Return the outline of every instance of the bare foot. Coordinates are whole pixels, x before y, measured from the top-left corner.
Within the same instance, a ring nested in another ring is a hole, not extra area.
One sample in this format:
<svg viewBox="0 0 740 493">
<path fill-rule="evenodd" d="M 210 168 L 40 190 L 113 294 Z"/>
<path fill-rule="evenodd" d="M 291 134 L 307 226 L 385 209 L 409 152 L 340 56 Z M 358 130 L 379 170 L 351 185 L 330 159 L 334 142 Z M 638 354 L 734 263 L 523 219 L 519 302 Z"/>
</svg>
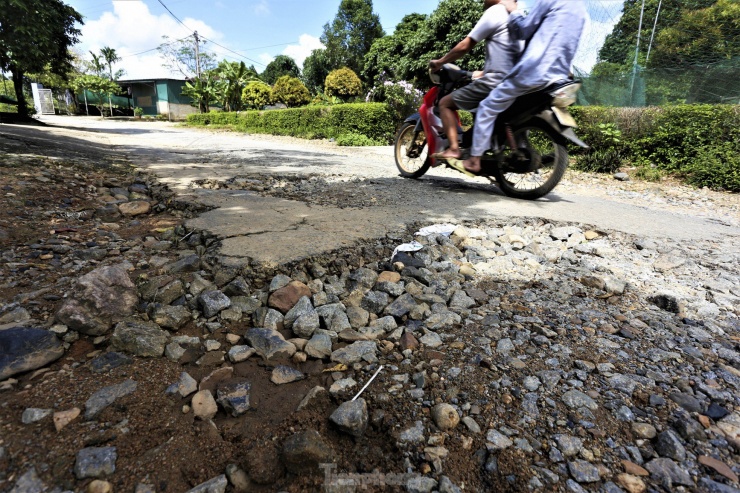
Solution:
<svg viewBox="0 0 740 493">
<path fill-rule="evenodd" d="M 459 149 L 455 150 L 449 148 L 444 151 L 439 153 L 434 154 L 433 158 L 434 157 L 437 159 L 461 159 L 461 153 Z"/>
<path fill-rule="evenodd" d="M 464 161 L 463 165 L 465 169 L 472 173 L 478 174 L 481 170 L 481 163 L 480 157 L 472 156 L 469 159 Z"/>
</svg>

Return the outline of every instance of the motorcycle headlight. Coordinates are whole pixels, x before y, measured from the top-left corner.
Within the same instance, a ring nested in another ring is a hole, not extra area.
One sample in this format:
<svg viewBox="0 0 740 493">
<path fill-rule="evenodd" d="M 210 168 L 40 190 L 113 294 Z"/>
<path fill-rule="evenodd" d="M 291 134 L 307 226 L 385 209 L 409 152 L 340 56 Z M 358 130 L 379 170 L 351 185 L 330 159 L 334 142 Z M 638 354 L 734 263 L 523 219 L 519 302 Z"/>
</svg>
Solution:
<svg viewBox="0 0 740 493">
<path fill-rule="evenodd" d="M 582 83 L 574 83 L 559 88 L 551 93 L 550 94 L 553 98 L 553 105 L 559 107 L 566 107 L 576 103 L 576 96 L 581 87 Z"/>
</svg>

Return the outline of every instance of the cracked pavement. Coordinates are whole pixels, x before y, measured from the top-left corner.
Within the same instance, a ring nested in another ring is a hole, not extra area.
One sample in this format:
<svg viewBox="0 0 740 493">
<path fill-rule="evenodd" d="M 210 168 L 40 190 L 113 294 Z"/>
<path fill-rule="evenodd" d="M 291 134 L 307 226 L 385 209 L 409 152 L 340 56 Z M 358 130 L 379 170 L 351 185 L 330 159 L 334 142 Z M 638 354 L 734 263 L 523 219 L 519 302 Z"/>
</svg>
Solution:
<svg viewBox="0 0 740 493">
<path fill-rule="evenodd" d="M 538 217 L 546 220 L 581 224 L 648 237 L 668 237 L 680 240 L 728 239 L 740 237 L 740 224 L 736 209 L 717 208 L 669 210 L 657 201 L 644 201 L 640 195 L 619 197 L 595 194 L 586 186 L 571 186 L 567 178 L 548 196 L 533 203 L 504 197 L 498 188 L 481 178 L 469 179 L 451 170 L 432 169 L 420 181 L 399 178 L 390 147 L 364 148 L 341 148 L 329 143 L 189 128 L 161 122 L 103 121 L 90 117 L 43 117 L 45 127 L 0 126 L 0 137 L 7 141 L 21 139 L 17 144 L 20 151 L 51 156 L 67 153 L 117 153 L 142 170 L 150 171 L 177 192 L 180 200 L 190 201 L 210 210 L 188 221 L 187 226 L 208 231 L 222 240 L 221 254 L 235 266 L 255 260 L 271 265 L 294 261 L 398 232 L 413 222 L 438 223 L 509 217 Z M 238 189 L 217 186 L 235 178 L 255 182 L 289 177 L 299 184 L 319 175 L 323 181 L 291 199 L 275 195 L 280 191 L 274 188 Z M 608 186 L 621 187 L 616 181 Z"/>
</svg>

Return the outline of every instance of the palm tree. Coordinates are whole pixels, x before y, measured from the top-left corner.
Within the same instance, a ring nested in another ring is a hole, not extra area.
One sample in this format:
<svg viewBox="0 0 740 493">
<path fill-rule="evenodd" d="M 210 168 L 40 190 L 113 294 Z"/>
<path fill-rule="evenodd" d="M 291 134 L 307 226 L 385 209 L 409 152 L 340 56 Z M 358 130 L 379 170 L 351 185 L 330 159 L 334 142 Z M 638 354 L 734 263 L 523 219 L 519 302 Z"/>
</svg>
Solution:
<svg viewBox="0 0 740 493">
<path fill-rule="evenodd" d="M 93 59 L 90 65 L 95 72 L 95 75 L 100 76 L 104 73 L 105 66 L 103 62 L 103 58 L 91 51 L 90 52 Z"/>
<path fill-rule="evenodd" d="M 104 60 L 108 67 L 109 71 L 110 80 L 114 82 L 114 78 L 112 68 L 112 63 L 119 62 L 121 58 L 117 56 L 116 50 L 107 46 L 100 49 L 100 57 Z M 112 100 L 109 94 L 109 104 L 111 115 L 112 117 L 113 115 Z"/>
<path fill-rule="evenodd" d="M 100 51 L 101 56 L 105 61 L 108 66 L 109 70 L 110 79 L 114 80 L 112 68 L 112 64 L 121 60 L 121 59 L 117 54 L 115 49 L 108 47 L 103 47 Z"/>
</svg>

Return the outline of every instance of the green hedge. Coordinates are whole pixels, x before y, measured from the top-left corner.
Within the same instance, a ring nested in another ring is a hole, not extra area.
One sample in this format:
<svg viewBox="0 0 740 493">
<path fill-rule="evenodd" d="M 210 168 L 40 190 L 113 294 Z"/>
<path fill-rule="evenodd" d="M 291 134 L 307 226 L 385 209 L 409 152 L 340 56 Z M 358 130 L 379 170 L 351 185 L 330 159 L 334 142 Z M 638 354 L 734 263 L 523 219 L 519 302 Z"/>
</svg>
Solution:
<svg viewBox="0 0 740 493">
<path fill-rule="evenodd" d="M 622 160 L 640 168 L 650 168 L 678 176 L 695 185 L 736 192 L 740 192 L 740 105 L 677 105 L 662 107 L 634 108 L 572 107 L 571 111 L 579 124 L 578 135 L 591 146 L 590 156 L 614 153 Z M 608 129 L 617 129 L 621 134 L 616 144 Z"/>
<path fill-rule="evenodd" d="M 187 123 L 191 125 L 211 125 L 230 126 L 240 131 L 307 138 L 338 138 L 347 134 L 360 134 L 375 142 L 388 144 L 392 142 L 396 128 L 396 123 L 389 108 L 384 103 L 358 103 L 329 106 L 309 106 L 293 109 L 261 111 L 251 111 L 236 113 L 213 112 L 205 114 L 192 114 L 187 116 Z"/>
</svg>

